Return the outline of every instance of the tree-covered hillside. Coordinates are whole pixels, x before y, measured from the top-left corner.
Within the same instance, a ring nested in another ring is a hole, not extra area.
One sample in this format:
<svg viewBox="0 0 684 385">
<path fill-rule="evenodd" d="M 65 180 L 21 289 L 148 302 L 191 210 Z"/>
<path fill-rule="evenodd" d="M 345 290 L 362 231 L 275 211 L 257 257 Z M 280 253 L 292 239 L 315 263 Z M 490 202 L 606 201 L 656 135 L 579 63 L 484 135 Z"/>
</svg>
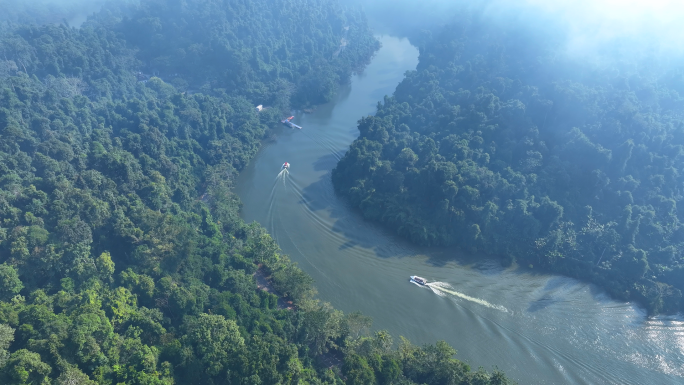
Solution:
<svg viewBox="0 0 684 385">
<path fill-rule="evenodd" d="M 144 71 L 168 77 L 179 77 L 171 82 L 180 88 L 222 91 L 232 95 L 243 95 L 257 104 L 273 105 L 292 96 L 294 103 L 299 106 L 324 103 L 331 99 L 339 83 L 347 81 L 352 72 L 364 65 L 379 45 L 371 33 L 362 13 L 351 9 L 342 9 L 335 0 L 307 1 L 260 0 L 240 1 L 215 0 L 198 2 L 150 0 L 144 2 L 132 15 L 121 18 L 112 18 L 104 11 L 98 19 L 105 23 L 116 21 L 116 29 L 131 45 L 139 49 L 137 57 L 142 61 Z"/>
<path fill-rule="evenodd" d="M 334 186 L 370 219 L 384 223 L 409 240 L 426 245 L 458 245 L 469 251 L 485 252 L 529 266 L 576 277 L 600 284 L 617 298 L 638 300 L 654 313 L 684 311 L 681 292 L 684 288 L 684 218 L 677 208 L 682 199 L 684 159 L 684 83 L 681 71 L 650 72 L 654 63 L 640 63 L 642 71 L 630 72 L 618 67 L 594 67 L 557 53 L 557 36 L 539 37 L 522 28 L 515 30 L 488 28 L 476 18 L 452 25 L 426 42 L 420 51 L 420 64 L 397 88 L 395 94 L 378 105 L 377 114 L 359 120 L 360 135 L 333 173 Z"/>
<path fill-rule="evenodd" d="M 257 224 L 245 224 L 239 217 L 239 200 L 232 190 L 235 177 L 257 151 L 260 141 L 280 113 L 277 107 L 258 113 L 253 106 L 260 97 L 270 97 L 276 107 L 290 106 L 289 94 L 281 95 L 273 84 L 293 90 L 293 103 L 314 103 L 319 96 L 295 98 L 309 86 L 329 91 L 357 65 L 366 61 L 376 45 L 361 15 L 350 17 L 330 1 L 295 2 L 302 14 L 327 10 L 328 20 L 306 26 L 313 48 L 272 60 L 282 68 L 308 67 L 296 74 L 256 70 L 233 56 L 251 44 L 257 57 L 268 52 L 268 42 L 287 43 L 295 35 L 283 30 L 251 31 L 249 36 L 212 40 L 233 33 L 221 20 L 232 20 L 242 26 L 279 23 L 247 2 L 219 2 L 241 12 L 215 13 L 218 2 L 145 1 L 134 10 L 109 7 L 77 30 L 63 25 L 15 25 L 3 30 L 0 39 L 0 384 L 341 384 L 471 384 L 508 384 L 501 372 L 474 371 L 453 357 L 456 351 L 442 343 L 417 348 L 404 340 L 396 350 L 386 332 L 368 336 L 370 320 L 357 313 L 345 315 L 316 299 L 312 280 L 285 256 L 268 234 Z M 163 33 L 188 37 L 174 45 L 158 46 L 160 41 L 126 31 L 134 26 L 154 28 L 158 21 Z M 179 61 L 178 68 L 155 69 L 162 75 L 140 81 L 138 72 L 148 71 L 151 62 L 167 56 Z M 204 52 L 185 61 L 177 52 L 183 47 Z M 346 35 L 347 49 L 337 52 L 331 42 Z M 212 63 L 206 55 L 228 55 L 224 61 Z M 270 292 L 257 287 L 257 277 L 267 282 Z M 188 92 L 195 82 L 205 84 L 200 92 Z M 215 18 L 192 18 L 210 10 Z M 192 73 L 191 60 L 198 60 L 199 73 Z M 227 68 L 242 68 L 244 72 L 225 72 Z"/>
<path fill-rule="evenodd" d="M 362 13 L 342 8 L 334 1 L 274 1 L 250 2 L 219 0 L 196 2 L 158 0 L 147 0 L 134 7 L 128 2 L 107 4 L 102 11 L 94 15 L 78 30 L 62 25 L 11 25 L 3 35 L 2 60 L 13 62 L 20 70 L 43 78 L 49 75 L 88 85 L 88 96 L 122 97 L 131 93 L 130 84 L 156 75 L 181 91 L 242 96 L 256 104 L 288 108 L 291 103 L 298 107 L 327 102 L 335 92 L 339 84 L 347 81 L 353 71 L 365 65 L 379 44 L 372 34 Z"/>
</svg>

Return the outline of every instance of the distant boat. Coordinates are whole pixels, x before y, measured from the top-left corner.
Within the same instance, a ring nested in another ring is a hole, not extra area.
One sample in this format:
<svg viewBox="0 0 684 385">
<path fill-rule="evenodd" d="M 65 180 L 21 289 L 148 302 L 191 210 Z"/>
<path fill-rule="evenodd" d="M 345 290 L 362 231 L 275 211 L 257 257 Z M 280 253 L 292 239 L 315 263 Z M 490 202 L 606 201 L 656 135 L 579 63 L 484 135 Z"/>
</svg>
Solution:
<svg viewBox="0 0 684 385">
<path fill-rule="evenodd" d="M 428 284 L 427 280 L 421 277 L 417 276 L 410 276 L 410 281 L 419 285 L 424 286 Z"/>
<path fill-rule="evenodd" d="M 284 162 L 281 168 L 282 169 L 289 169 L 290 165 L 288 162 Z"/>
<path fill-rule="evenodd" d="M 290 121 L 295 117 L 293 116 L 290 117 L 285 119 L 280 122 L 292 128 L 302 129 L 302 127 L 295 124 Z"/>
</svg>

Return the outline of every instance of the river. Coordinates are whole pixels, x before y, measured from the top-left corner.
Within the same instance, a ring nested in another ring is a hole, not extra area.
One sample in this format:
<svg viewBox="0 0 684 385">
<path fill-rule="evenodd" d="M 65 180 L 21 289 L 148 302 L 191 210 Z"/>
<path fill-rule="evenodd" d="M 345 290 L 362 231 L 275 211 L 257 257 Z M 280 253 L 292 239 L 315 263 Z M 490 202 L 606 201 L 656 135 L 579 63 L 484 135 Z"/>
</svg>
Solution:
<svg viewBox="0 0 684 385">
<path fill-rule="evenodd" d="M 392 93 L 406 71 L 415 69 L 419 52 L 405 39 L 381 36 L 383 46 L 363 73 L 353 77 L 350 85 L 342 88 L 336 99 L 308 114 L 297 113 L 294 122 L 302 126 L 302 130 L 278 128 L 239 178 L 236 190 L 243 203 L 242 216 L 247 222 L 258 221 L 267 229 L 287 255 L 316 280 L 319 298 L 346 312 L 359 311 L 374 318 L 373 329 L 387 329 L 397 340 L 401 334 L 417 345 L 445 340 L 458 350 L 457 357 L 475 368 L 481 366 L 490 371 L 495 365 L 521 384 L 684 384 L 684 320 L 680 317 L 648 318 L 643 309 L 632 304 L 614 301 L 595 286 L 564 277 L 537 274 L 516 267 L 504 269 L 495 261 L 467 255 L 448 249 L 428 249 L 409 244 L 375 224 L 368 222 L 334 193 L 329 173 L 357 135 L 356 122 L 363 116 L 374 113 L 377 102 Z M 431 289 L 409 283 L 409 275 L 418 275 L 438 284 Z M 278 176 L 283 161 L 291 163 L 291 170 Z"/>
</svg>

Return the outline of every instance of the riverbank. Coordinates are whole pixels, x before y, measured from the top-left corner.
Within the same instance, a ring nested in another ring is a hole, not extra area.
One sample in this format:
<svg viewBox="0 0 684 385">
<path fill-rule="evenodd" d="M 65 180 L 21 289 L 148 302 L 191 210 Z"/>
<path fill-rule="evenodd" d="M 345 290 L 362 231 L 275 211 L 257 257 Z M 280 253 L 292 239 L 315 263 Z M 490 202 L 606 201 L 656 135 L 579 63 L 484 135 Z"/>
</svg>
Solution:
<svg viewBox="0 0 684 385">
<path fill-rule="evenodd" d="M 353 77 L 351 86 L 343 87 L 334 101 L 298 118 L 305 131 L 283 130 L 264 146 L 238 178 L 236 190 L 243 203 L 241 215 L 247 222 L 257 221 L 263 225 L 287 255 L 314 279 L 320 299 L 347 313 L 358 311 L 373 318 L 374 330 L 387 329 L 393 336 L 404 336 L 417 345 L 445 340 L 459 352 L 457 357 L 473 366 L 489 368 L 495 365 L 519 383 L 552 384 L 638 384 L 645 383 L 678 384 L 684 374 L 684 342 L 680 336 L 684 323 L 678 317 L 648 318 L 643 310 L 631 304 L 612 300 L 596 286 L 563 277 L 544 274 L 522 268 L 503 268 L 497 260 L 474 260 L 451 249 L 436 250 L 412 245 L 380 227 L 367 222 L 333 191 L 329 172 L 358 136 L 357 122 L 360 117 L 373 113 L 378 101 L 391 94 L 406 71 L 416 67 L 418 51 L 405 40 L 381 36 L 382 47 L 363 74 Z M 463 297 L 444 292 L 440 295 L 408 283 L 409 275 L 419 275 L 433 282 L 444 282 Z M 293 164 L 287 178 L 275 180 L 284 160 Z M 483 301 L 470 301 L 466 297 Z"/>
</svg>

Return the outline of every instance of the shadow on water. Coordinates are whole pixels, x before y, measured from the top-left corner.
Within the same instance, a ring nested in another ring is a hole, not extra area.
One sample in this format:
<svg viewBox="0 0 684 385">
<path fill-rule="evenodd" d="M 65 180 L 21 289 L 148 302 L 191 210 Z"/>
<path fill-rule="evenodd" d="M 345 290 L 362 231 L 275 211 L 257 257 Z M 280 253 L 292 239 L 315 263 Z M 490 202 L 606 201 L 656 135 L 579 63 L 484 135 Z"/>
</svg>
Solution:
<svg viewBox="0 0 684 385">
<path fill-rule="evenodd" d="M 302 192 L 304 198 L 298 202 L 304 205 L 312 212 L 326 211 L 333 222 L 330 230 L 341 235 L 346 241 L 338 246 L 338 250 L 343 251 L 359 247 L 372 250 L 379 258 L 400 258 L 421 256 L 426 258 L 424 263 L 434 267 L 444 267 L 451 264 L 472 269 L 486 276 L 493 277 L 511 273 L 521 276 L 546 277 L 549 273 L 519 265 L 512 268 L 504 267 L 500 259 L 491 256 L 463 251 L 457 247 L 425 247 L 417 246 L 398 236 L 393 230 L 366 219 L 359 209 L 355 208 L 344 198 L 337 196 L 332 186 L 331 171 L 336 165 L 338 160 L 335 154 L 327 154 L 318 158 L 313 164 L 314 170 L 326 172 L 318 180 L 305 187 Z M 538 312 L 556 304 L 566 301 L 566 297 L 574 291 L 588 287 L 593 298 L 598 301 L 611 301 L 610 297 L 596 285 L 584 283 L 573 278 L 553 276 L 546 282 L 538 299 L 532 301 L 526 309 L 528 313 Z M 388 242 L 377 242 L 384 239 Z"/>
<path fill-rule="evenodd" d="M 616 299 L 609 294 L 605 290 L 594 284 L 588 284 L 589 292 L 594 300 L 600 303 L 613 303 L 615 302 L 619 304 L 631 304 L 628 302 L 616 302 Z M 641 313 L 646 317 L 647 313 L 646 309 L 636 304 L 632 304 L 633 308 L 637 311 Z"/>
<path fill-rule="evenodd" d="M 337 249 L 344 250 L 359 247 L 373 250 L 378 257 L 385 258 L 394 258 L 422 256 L 427 258 L 424 263 L 434 267 L 443 267 L 451 263 L 469 267 L 487 275 L 495 275 L 502 274 L 506 269 L 501 265 L 500 260 L 489 256 L 464 252 L 457 247 L 423 247 L 413 244 L 397 235 L 393 230 L 365 218 L 361 211 L 350 204 L 347 199 L 338 196 L 333 187 L 331 179 L 331 171 L 336 165 L 338 160 L 335 154 L 328 154 L 318 158 L 313 165 L 315 171 L 328 171 L 316 181 L 305 187 L 302 192 L 303 198 L 298 203 L 306 206 L 312 212 L 326 211 L 334 222 L 330 230 L 343 236 L 346 241 Z M 387 242 L 378 242 L 378 240 L 387 240 Z"/>
<path fill-rule="evenodd" d="M 395 73 L 403 51 L 396 41 L 385 38 L 384 53 L 376 59 L 381 66 L 369 67 L 365 80 L 354 83 L 353 95 L 348 87 L 342 87 L 336 102 L 320 107 L 312 113 L 293 115 L 302 120 L 304 130 L 278 130 L 275 142 L 266 146 L 240 176 L 237 189 L 245 205 L 242 216 L 266 225 L 285 252 L 315 279 L 322 299 L 345 311 L 361 310 L 376 319 L 376 325 L 423 344 L 445 339 L 461 352 L 459 356 L 476 365 L 500 364 L 504 370 L 521 383 L 550 384 L 639 384 L 646 383 L 681 384 L 684 362 L 681 352 L 683 338 L 672 338 L 675 332 L 684 334 L 684 324 L 678 330 L 677 321 L 652 321 L 630 304 L 612 300 L 595 286 L 567 278 L 550 276 L 526 265 L 505 268 L 493 257 L 460 251 L 456 248 L 421 247 L 410 244 L 397 236 L 393 230 L 368 221 L 344 199 L 335 195 L 331 181 L 331 170 L 358 134 L 355 128 L 358 118 L 373 111 L 375 103 L 392 90 L 401 77 Z M 409 274 L 419 274 L 434 282 L 444 283 L 444 296 L 434 295 L 406 282 Z M 295 165 L 285 183 L 280 183 L 273 194 L 274 177 L 285 160 Z"/>
<path fill-rule="evenodd" d="M 359 211 L 354 209 L 347 201 L 338 198 L 332 187 L 331 176 L 331 171 L 338 161 L 334 154 L 326 154 L 314 162 L 314 171 L 328 171 L 316 181 L 305 187 L 302 192 L 303 198 L 297 203 L 305 205 L 312 212 L 326 211 L 333 222 L 330 230 L 342 235 L 346 241 L 339 246 L 338 250 L 343 250 L 358 247 L 374 250 L 378 256 L 386 258 L 391 257 L 403 257 L 415 255 L 413 248 L 405 241 L 396 237 L 386 229 L 377 227 L 372 223 L 368 222 Z M 377 242 L 380 240 L 389 238 L 391 242 Z"/>
<path fill-rule="evenodd" d="M 333 117 L 333 112 L 336 106 L 342 103 L 348 99 L 351 93 L 352 89 L 350 84 L 344 84 L 339 87 L 333 101 L 321 105 L 315 106 L 315 114 L 318 125 L 327 125 L 332 121 Z M 299 123 L 301 122 L 300 115 L 295 117 L 295 122 Z"/>
<path fill-rule="evenodd" d="M 321 179 L 326 179 L 330 181 L 332 168 L 334 168 L 339 160 L 337 154 L 333 153 L 322 156 L 313 163 L 313 167 L 314 171 L 328 171 Z M 338 155 L 342 156 L 344 155 L 344 151 L 340 151 Z"/>
<path fill-rule="evenodd" d="M 558 289 L 571 287 L 579 285 L 579 281 L 570 278 L 562 277 L 551 277 L 547 282 L 544 288 L 545 291 L 550 292 L 557 291 Z"/>
<path fill-rule="evenodd" d="M 526 311 L 531 313 L 534 312 L 544 309 L 550 306 L 555 303 L 559 302 L 559 300 L 557 299 L 552 298 L 548 295 L 544 295 L 544 296 L 535 301 L 533 301 L 527 309 Z"/>
<path fill-rule="evenodd" d="M 537 299 L 531 302 L 526 311 L 532 313 L 545 309 L 554 304 L 562 302 L 565 300 L 565 294 L 580 286 L 582 286 L 579 281 L 563 277 L 553 277 L 548 279 L 543 289 L 543 294 Z"/>
</svg>

